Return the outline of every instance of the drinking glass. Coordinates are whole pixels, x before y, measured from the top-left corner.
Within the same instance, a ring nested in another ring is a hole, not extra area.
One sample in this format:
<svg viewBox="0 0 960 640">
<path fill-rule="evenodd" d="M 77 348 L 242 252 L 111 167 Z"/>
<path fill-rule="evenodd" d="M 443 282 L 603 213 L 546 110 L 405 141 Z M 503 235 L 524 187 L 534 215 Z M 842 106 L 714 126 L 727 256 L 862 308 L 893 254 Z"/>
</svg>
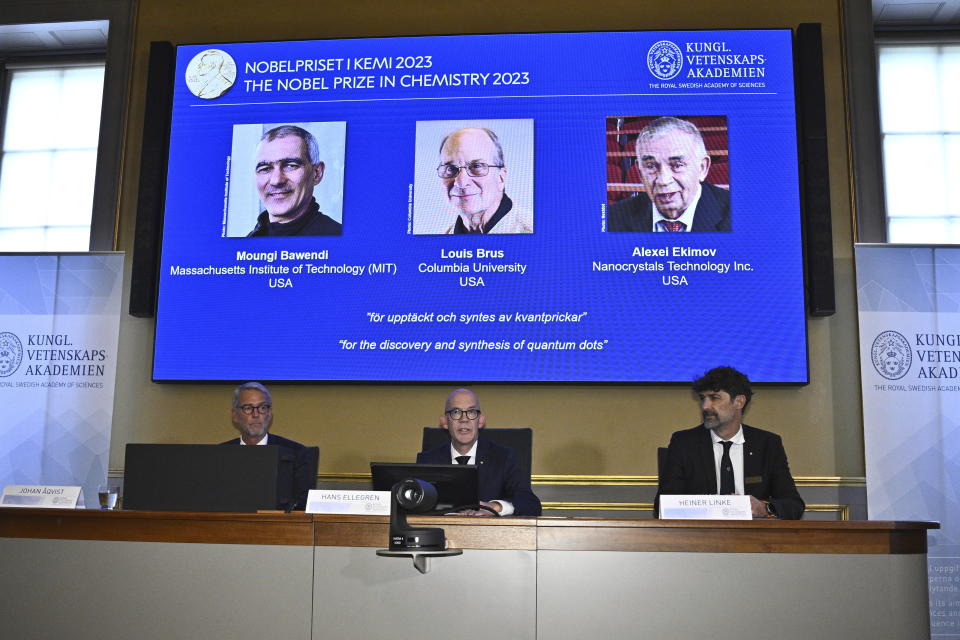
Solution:
<svg viewBox="0 0 960 640">
<path fill-rule="evenodd" d="M 100 506 L 102 510 L 110 510 L 115 509 L 118 497 L 118 490 L 116 486 L 112 486 L 105 484 L 101 484 L 98 489 L 98 494 Z"/>
</svg>

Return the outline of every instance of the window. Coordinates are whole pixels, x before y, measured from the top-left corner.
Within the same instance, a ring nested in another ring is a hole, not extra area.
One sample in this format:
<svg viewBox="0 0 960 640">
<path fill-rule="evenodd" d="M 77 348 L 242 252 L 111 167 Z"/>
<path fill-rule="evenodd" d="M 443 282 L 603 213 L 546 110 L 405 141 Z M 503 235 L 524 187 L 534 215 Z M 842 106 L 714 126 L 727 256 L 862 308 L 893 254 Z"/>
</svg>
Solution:
<svg viewBox="0 0 960 640">
<path fill-rule="evenodd" d="M 0 251 L 88 251 L 89 244 L 105 64 L 88 62 L 61 66 L 7 68 L 2 148 L 0 158 Z"/>
<path fill-rule="evenodd" d="M 960 44 L 889 44 L 878 47 L 880 111 L 884 164 L 888 235 L 889 242 L 936 244 L 960 242 L 960 110 L 956 106 L 960 100 Z"/>
</svg>

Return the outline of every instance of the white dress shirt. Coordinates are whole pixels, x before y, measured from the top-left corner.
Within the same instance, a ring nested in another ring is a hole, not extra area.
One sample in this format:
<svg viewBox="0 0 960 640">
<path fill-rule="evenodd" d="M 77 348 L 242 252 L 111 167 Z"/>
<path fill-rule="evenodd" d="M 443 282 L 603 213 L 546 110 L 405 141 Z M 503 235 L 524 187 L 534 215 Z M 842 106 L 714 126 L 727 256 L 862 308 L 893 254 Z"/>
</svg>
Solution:
<svg viewBox="0 0 960 640">
<path fill-rule="evenodd" d="M 698 189 L 697 193 L 686 209 L 677 220 L 685 224 L 683 231 L 689 233 L 692 229 L 696 208 L 702 193 L 702 186 L 698 184 Z M 664 217 L 656 207 L 651 197 L 651 202 L 653 226 L 653 232 L 669 232 L 659 222 L 672 219 Z"/>
<path fill-rule="evenodd" d="M 476 464 L 476 457 L 478 442 L 474 442 L 474 443 L 470 450 L 465 454 L 460 454 L 451 443 L 450 447 L 451 457 L 451 464 L 458 464 L 456 458 L 465 455 L 469 456 L 468 464 Z"/>
<path fill-rule="evenodd" d="M 745 440 L 741 424 L 737 432 L 729 441 L 734 443 L 730 448 L 730 457 L 733 469 L 735 485 L 735 493 L 738 495 L 744 495 L 744 467 L 743 463 L 744 457 L 744 446 Z M 717 487 L 719 493 L 720 481 L 720 463 L 723 452 L 722 439 L 718 436 L 714 430 L 710 430 L 713 446 Z"/>
</svg>

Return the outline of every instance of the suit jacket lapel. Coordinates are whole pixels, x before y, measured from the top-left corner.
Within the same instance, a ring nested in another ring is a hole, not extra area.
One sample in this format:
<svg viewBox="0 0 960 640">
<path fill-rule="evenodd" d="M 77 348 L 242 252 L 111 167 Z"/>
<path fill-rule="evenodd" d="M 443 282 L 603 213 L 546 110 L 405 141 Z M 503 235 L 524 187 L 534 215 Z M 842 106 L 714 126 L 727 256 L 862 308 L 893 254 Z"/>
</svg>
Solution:
<svg viewBox="0 0 960 640">
<path fill-rule="evenodd" d="M 717 226 L 721 219 L 719 212 L 720 206 L 713 192 L 703 183 L 701 183 L 701 194 L 699 202 L 696 209 L 692 231 L 697 232 L 715 232 Z"/>
<path fill-rule="evenodd" d="M 643 195 L 644 202 L 642 204 L 640 211 L 640 231 L 650 232 L 654 231 L 653 226 L 652 202 L 645 192 Z"/>
<path fill-rule="evenodd" d="M 697 454 L 700 459 L 697 467 L 703 470 L 705 477 L 704 485 L 709 489 L 708 494 L 716 494 L 718 490 L 716 475 L 716 465 L 713 448 L 713 443 L 710 430 L 702 426 L 703 430 L 703 436 L 699 441 Z"/>
<path fill-rule="evenodd" d="M 763 469 L 761 452 L 759 448 L 759 443 L 749 426 L 743 424 L 743 431 L 745 440 L 744 447 L 744 464 L 743 462 L 744 474 L 745 492 L 750 493 L 746 489 L 748 478 L 761 478 L 762 483 L 762 471 Z M 748 484 L 757 484 L 757 482 L 752 482 Z"/>
<path fill-rule="evenodd" d="M 489 449 L 485 440 L 481 439 L 477 442 L 476 460 L 475 464 L 480 465 L 484 465 L 488 459 Z"/>
</svg>

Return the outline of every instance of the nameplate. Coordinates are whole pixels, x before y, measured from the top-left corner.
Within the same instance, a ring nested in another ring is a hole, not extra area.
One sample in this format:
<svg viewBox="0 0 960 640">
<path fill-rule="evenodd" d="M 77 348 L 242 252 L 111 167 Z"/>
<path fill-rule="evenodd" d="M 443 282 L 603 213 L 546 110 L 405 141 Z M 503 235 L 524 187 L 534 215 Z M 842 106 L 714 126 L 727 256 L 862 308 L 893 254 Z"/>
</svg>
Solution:
<svg viewBox="0 0 960 640">
<path fill-rule="evenodd" d="M 0 498 L 0 506 L 5 507 L 40 508 L 71 509 L 81 508 L 84 506 L 82 490 L 81 486 L 6 485 Z"/>
<path fill-rule="evenodd" d="M 661 519 L 733 520 L 751 520 L 753 515 L 749 496 L 743 495 L 661 495 L 659 505 Z"/>
<path fill-rule="evenodd" d="M 308 513 L 327 514 L 390 515 L 390 509 L 391 491 L 329 490 L 309 490 L 306 511 Z"/>
</svg>

